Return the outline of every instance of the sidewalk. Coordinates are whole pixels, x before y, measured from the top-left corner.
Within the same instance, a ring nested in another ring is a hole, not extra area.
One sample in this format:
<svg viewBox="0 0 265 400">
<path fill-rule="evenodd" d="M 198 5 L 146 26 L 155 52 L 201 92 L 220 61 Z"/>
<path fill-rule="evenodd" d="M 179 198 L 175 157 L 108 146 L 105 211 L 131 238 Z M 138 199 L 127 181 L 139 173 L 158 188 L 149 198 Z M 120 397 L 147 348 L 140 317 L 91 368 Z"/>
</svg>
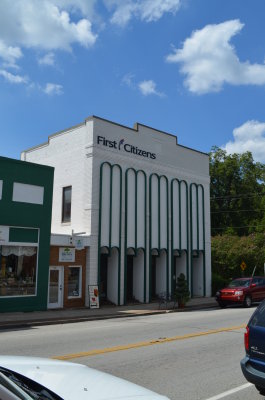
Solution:
<svg viewBox="0 0 265 400">
<path fill-rule="evenodd" d="M 214 297 L 202 298 L 192 298 L 187 304 L 184 309 L 173 308 L 173 303 L 167 305 L 163 304 L 159 306 L 159 303 L 137 304 L 133 304 L 125 306 L 104 306 L 99 309 L 91 309 L 87 308 L 54 310 L 26 312 L 0 313 L 0 330 L 6 329 L 27 328 L 35 326 L 54 324 L 62 324 L 67 323 L 100 320 L 104 319 L 140 316 L 177 312 L 206 309 L 216 307 L 217 305 Z"/>
</svg>

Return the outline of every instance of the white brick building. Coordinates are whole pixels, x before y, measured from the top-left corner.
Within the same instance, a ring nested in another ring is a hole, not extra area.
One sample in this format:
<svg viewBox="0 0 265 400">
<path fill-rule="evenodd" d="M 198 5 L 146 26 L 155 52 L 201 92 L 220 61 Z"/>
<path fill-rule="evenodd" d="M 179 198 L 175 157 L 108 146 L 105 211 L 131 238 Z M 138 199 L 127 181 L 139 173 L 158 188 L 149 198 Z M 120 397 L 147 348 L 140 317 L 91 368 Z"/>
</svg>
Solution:
<svg viewBox="0 0 265 400">
<path fill-rule="evenodd" d="M 132 300 L 147 302 L 162 292 L 173 293 L 177 275 L 183 272 L 188 280 L 192 296 L 211 296 L 210 214 L 209 193 L 209 155 L 179 145 L 176 136 L 139 124 L 135 125 L 133 129 L 93 116 L 81 124 L 49 136 L 48 142 L 25 151 L 21 155 L 22 159 L 55 167 L 52 220 L 52 233 L 71 234 L 72 229 L 76 232 L 86 232 L 90 237 L 90 246 L 87 250 L 86 285 L 99 285 L 101 295 L 116 304 L 124 304 Z M 62 197 L 64 188 L 71 188 L 71 215 L 68 223 L 62 220 Z"/>
</svg>

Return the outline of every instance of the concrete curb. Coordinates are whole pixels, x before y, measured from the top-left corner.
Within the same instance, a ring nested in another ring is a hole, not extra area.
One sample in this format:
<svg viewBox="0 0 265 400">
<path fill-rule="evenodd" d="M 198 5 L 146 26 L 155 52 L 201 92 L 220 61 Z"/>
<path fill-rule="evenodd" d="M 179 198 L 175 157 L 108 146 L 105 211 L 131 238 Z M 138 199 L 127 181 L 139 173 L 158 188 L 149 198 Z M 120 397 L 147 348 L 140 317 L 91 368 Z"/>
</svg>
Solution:
<svg viewBox="0 0 265 400">
<path fill-rule="evenodd" d="M 0 332 L 5 330 L 22 329 L 30 329 L 31 327 L 35 327 L 47 325 L 51 325 L 73 323 L 92 321 L 112 319 L 119 318 L 126 318 L 142 316 L 148 316 L 155 315 L 172 313 L 177 312 L 186 312 L 190 311 L 211 309 L 217 307 L 217 303 L 211 303 L 207 304 L 188 306 L 183 309 L 162 309 L 131 313 L 123 311 L 115 313 L 103 314 L 99 315 L 84 316 L 56 317 L 44 319 L 32 319 L 17 321 L 4 321 L 0 322 Z"/>
</svg>

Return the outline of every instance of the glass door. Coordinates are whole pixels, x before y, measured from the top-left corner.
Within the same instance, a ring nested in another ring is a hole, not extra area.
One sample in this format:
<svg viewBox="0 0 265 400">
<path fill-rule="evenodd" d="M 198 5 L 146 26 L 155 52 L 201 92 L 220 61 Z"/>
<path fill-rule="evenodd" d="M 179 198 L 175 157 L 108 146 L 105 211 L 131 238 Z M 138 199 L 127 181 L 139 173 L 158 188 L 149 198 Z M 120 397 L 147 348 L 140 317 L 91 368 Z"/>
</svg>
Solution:
<svg viewBox="0 0 265 400">
<path fill-rule="evenodd" d="M 61 267 L 50 267 L 49 270 L 49 280 L 48 301 L 48 308 L 62 308 L 63 306 L 63 268 Z"/>
</svg>

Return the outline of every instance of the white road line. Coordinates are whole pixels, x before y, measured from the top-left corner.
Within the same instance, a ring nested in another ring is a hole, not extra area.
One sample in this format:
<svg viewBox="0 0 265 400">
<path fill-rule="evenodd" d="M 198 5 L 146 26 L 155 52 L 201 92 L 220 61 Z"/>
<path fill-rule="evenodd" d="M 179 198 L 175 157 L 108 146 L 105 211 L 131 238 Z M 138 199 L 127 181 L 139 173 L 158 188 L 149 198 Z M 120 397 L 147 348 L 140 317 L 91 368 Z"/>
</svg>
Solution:
<svg viewBox="0 0 265 400">
<path fill-rule="evenodd" d="M 205 400 L 218 400 L 235 393 L 239 391 L 243 390 L 251 386 L 253 386 L 254 385 L 250 383 L 246 383 L 246 384 L 239 386 L 235 388 L 222 393 L 207 399 Z"/>
</svg>

